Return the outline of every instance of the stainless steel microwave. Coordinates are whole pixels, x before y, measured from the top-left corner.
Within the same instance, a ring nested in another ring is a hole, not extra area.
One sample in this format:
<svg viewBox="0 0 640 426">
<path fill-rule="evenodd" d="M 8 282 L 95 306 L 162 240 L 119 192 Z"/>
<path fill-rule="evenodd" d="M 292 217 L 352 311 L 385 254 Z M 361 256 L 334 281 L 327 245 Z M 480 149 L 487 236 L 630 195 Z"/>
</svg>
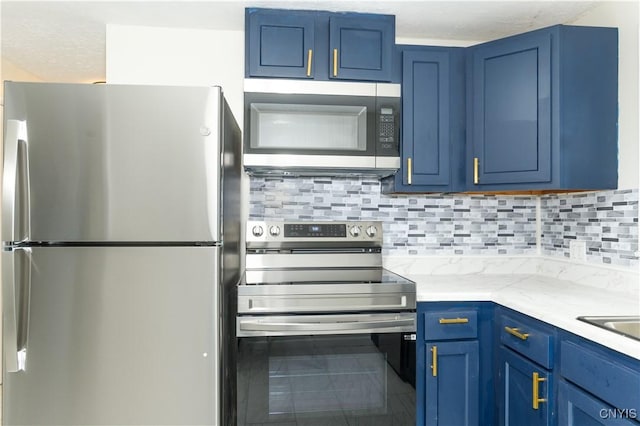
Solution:
<svg viewBox="0 0 640 426">
<path fill-rule="evenodd" d="M 400 166 L 399 145 L 400 103 L 400 84 L 334 82 L 267 79 L 246 79 L 244 83 L 245 101 L 244 167 L 248 173 L 258 175 L 293 175 L 304 176 L 327 175 L 361 175 L 388 176 L 396 172 Z"/>
</svg>

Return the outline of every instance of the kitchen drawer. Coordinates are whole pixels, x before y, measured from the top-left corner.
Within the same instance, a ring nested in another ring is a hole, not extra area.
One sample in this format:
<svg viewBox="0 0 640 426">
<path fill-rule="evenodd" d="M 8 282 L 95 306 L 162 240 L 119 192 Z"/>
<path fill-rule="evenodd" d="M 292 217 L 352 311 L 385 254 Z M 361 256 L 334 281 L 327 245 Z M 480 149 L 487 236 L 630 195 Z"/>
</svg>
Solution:
<svg viewBox="0 0 640 426">
<path fill-rule="evenodd" d="M 541 324 L 533 320 L 519 316 L 502 314 L 500 317 L 500 326 L 499 330 L 501 343 L 519 353 L 548 369 L 553 369 L 554 336 L 553 331 L 549 330 Z"/>
<path fill-rule="evenodd" d="M 613 350 L 611 358 L 569 341 L 562 341 L 560 349 L 560 372 L 562 376 L 606 402 L 620 409 L 628 409 L 640 414 L 640 370 L 632 369 L 615 361 Z"/>
<path fill-rule="evenodd" d="M 477 322 L 477 310 L 446 310 L 448 311 L 424 312 L 424 319 L 425 341 L 431 341 L 446 340 L 473 339 L 477 338 L 478 333 Z"/>
</svg>

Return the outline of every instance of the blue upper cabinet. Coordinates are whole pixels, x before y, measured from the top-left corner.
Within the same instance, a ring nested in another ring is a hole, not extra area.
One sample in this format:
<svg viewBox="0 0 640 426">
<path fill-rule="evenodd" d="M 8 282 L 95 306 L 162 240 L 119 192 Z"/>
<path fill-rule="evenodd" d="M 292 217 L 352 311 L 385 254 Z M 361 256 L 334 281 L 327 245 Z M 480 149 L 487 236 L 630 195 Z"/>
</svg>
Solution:
<svg viewBox="0 0 640 426">
<path fill-rule="evenodd" d="M 330 80 L 391 81 L 392 76 L 393 54 L 395 43 L 395 17 L 390 15 L 381 15 L 350 13 L 334 13 L 322 11 L 305 11 L 250 8 L 245 10 L 245 77 L 299 78 L 303 79 Z"/>
<path fill-rule="evenodd" d="M 385 192 L 453 192 L 465 190 L 464 157 L 465 152 L 464 61 L 464 50 L 459 48 L 399 46 L 402 51 L 402 99 L 401 168 L 396 175 L 385 180 L 382 187 Z"/>
<path fill-rule="evenodd" d="M 588 27 L 556 26 L 471 47 L 468 52 L 468 120 L 467 187 L 469 191 L 568 190 L 609 189 L 617 188 L 617 29 Z"/>
<path fill-rule="evenodd" d="M 248 51 L 252 53 L 247 58 L 247 71 L 250 76 L 261 77 L 276 76 L 294 78 L 313 78 L 314 73 L 313 60 L 315 14 L 307 12 L 296 12 L 282 13 L 282 11 L 265 9 L 264 10 L 246 9 L 246 18 Z"/>
<path fill-rule="evenodd" d="M 524 38 L 509 39 L 493 44 L 484 45 L 474 50 L 473 59 L 473 98 L 474 122 L 473 131 L 475 154 L 482 166 L 479 170 L 479 181 L 485 184 L 547 182 L 551 181 L 551 43 L 551 33 L 544 32 L 532 34 Z"/>
<path fill-rule="evenodd" d="M 335 79 L 382 81 L 391 81 L 392 55 L 395 42 L 395 16 L 385 15 L 359 14 L 344 14 L 330 17 L 329 43 L 330 59 L 330 78 Z"/>
</svg>

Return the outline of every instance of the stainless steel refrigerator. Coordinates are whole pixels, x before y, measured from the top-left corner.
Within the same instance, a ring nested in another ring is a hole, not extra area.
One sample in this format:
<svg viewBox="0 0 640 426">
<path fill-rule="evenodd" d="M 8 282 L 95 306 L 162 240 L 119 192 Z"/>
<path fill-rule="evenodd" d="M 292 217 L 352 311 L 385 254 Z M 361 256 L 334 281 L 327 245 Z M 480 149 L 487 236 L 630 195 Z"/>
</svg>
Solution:
<svg viewBox="0 0 640 426">
<path fill-rule="evenodd" d="M 2 197 L 3 385 L 3 420 L 5 424 L 222 425 L 235 424 L 234 369 L 234 290 L 240 274 L 240 132 L 219 87 L 176 87 L 26 83 L 5 83 L 4 160 Z"/>
</svg>

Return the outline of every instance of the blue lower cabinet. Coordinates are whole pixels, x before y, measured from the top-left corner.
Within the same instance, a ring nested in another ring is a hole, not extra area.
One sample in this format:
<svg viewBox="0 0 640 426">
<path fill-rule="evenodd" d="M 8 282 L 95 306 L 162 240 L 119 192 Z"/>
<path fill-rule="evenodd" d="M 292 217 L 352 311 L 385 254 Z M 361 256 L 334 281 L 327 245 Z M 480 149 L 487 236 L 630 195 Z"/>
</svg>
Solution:
<svg viewBox="0 0 640 426">
<path fill-rule="evenodd" d="M 547 426 L 552 424 L 552 406 L 554 398 L 552 391 L 553 387 L 553 375 L 547 370 L 519 355 L 502 345 L 499 350 L 498 390 L 499 424 L 506 426 Z"/>
<path fill-rule="evenodd" d="M 417 308 L 416 385 L 417 426 L 489 426 L 494 424 L 495 398 L 493 371 L 494 353 L 492 334 L 493 320 L 493 304 L 489 302 L 419 302 Z"/>
<path fill-rule="evenodd" d="M 478 340 L 472 341 L 458 341 L 432 342 L 426 344 L 426 363 L 425 394 L 426 400 L 425 425 L 452 426 L 465 426 L 478 425 L 479 403 L 479 345 Z"/>
<path fill-rule="evenodd" d="M 635 409 L 617 409 L 607 404 L 590 394 L 564 381 L 559 382 L 558 391 L 558 413 L 559 425 L 564 426 L 596 426 L 605 425 L 628 426 L 638 426 L 640 423 L 636 420 L 640 419 L 640 413 L 637 413 Z"/>
<path fill-rule="evenodd" d="M 562 377 L 558 390 L 558 411 L 559 425 L 585 426 L 594 425 L 640 425 L 640 361 L 574 335 L 563 332 L 560 347 L 560 368 L 559 372 Z"/>
</svg>

